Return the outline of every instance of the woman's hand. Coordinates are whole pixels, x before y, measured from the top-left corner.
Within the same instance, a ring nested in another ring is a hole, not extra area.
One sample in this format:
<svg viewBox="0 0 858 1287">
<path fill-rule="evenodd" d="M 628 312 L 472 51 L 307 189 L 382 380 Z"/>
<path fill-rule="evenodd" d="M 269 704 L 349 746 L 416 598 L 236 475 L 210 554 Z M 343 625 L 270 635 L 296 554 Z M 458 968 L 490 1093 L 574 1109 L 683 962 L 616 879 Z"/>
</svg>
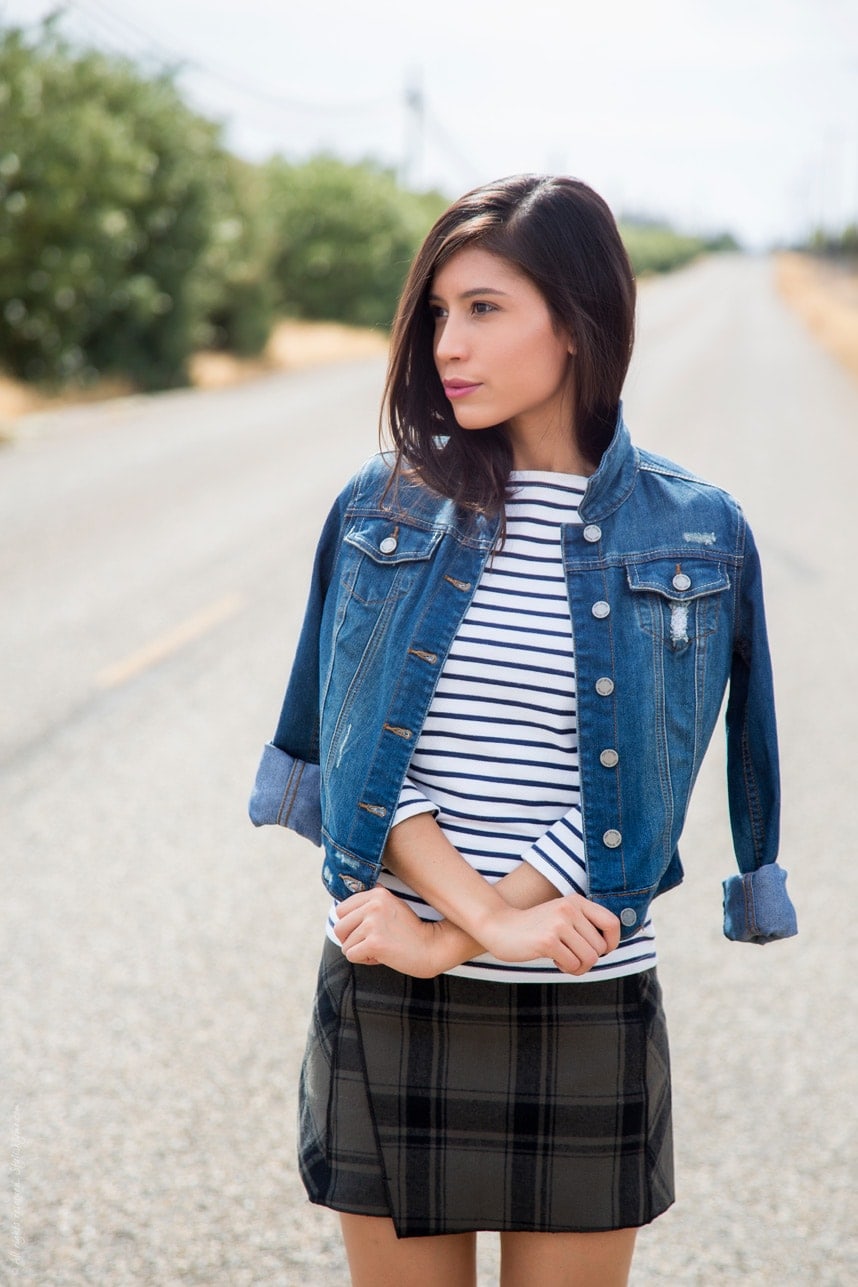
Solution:
<svg viewBox="0 0 858 1287">
<path fill-rule="evenodd" d="M 578 894 L 572 894 L 528 908 L 509 907 L 494 910 L 484 919 L 479 936 L 486 949 L 503 961 L 520 962 L 541 958 L 552 959 L 561 971 L 574 975 L 583 975 L 603 956 L 617 947 L 620 937 L 620 923 L 618 918 L 606 908 Z"/>
<path fill-rule="evenodd" d="M 433 816 L 423 812 L 392 827 L 385 850 L 384 865 L 440 913 L 443 921 L 428 923 L 430 933 L 423 940 L 423 952 L 431 951 L 431 964 L 420 956 L 421 968 L 404 970 L 427 978 L 486 951 L 512 964 L 546 957 L 568 974 L 582 975 L 619 943 L 620 924 L 616 915 L 579 894 L 563 895 L 531 864 L 523 862 L 494 885 L 488 881 L 460 855 L 441 830 Z M 348 899 L 342 906 L 347 908 L 366 896 L 362 894 Z M 402 911 L 414 915 L 396 899 Z M 412 942 L 409 935 L 402 946 Z"/>
<path fill-rule="evenodd" d="M 511 964 L 541 958 L 553 960 L 560 970 L 573 975 L 583 975 L 603 956 L 618 946 L 621 922 L 609 910 L 575 893 L 528 908 L 504 907 L 488 917 L 479 943 L 450 922 L 423 921 L 401 900 L 384 887 L 378 887 L 352 896 L 338 905 L 335 932 L 349 961 L 358 964 L 382 964 L 415 977 L 429 978 L 486 950 Z"/>
<path fill-rule="evenodd" d="M 370 965 L 382 964 L 411 976 L 429 978 L 440 971 L 433 966 L 432 949 L 435 938 L 435 924 L 422 920 L 399 898 L 382 886 L 376 886 L 371 890 L 352 895 L 336 907 L 337 922 L 334 931 L 342 946 L 345 955 L 352 963 Z"/>
</svg>

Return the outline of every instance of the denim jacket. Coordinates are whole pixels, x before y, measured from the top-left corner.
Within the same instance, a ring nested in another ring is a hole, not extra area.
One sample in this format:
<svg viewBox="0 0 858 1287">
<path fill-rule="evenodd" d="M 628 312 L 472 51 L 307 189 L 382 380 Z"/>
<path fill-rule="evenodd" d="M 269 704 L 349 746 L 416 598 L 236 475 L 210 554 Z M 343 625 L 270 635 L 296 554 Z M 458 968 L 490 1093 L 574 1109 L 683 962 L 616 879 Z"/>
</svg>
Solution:
<svg viewBox="0 0 858 1287">
<path fill-rule="evenodd" d="M 619 405 L 616 430 L 579 507 L 581 523 L 564 526 L 563 546 L 574 641 L 581 791 L 590 897 L 619 916 L 623 938 L 643 922 L 652 898 L 680 883 L 683 874 L 677 847 L 694 782 L 727 689 L 728 800 L 738 873 L 724 881 L 724 932 L 730 938 L 762 943 L 796 933 L 795 915 L 777 859 L 779 829 L 779 773 L 773 691 L 757 550 L 741 510 L 731 496 L 662 458 L 633 447 Z M 370 460 L 336 499 L 319 540 L 303 627 L 276 732 L 264 750 L 249 807 L 254 824 L 283 824 L 324 847 L 323 882 L 337 900 L 374 885 L 399 794 L 443 664 L 497 538 L 500 520 L 469 512 L 405 476 L 388 489 L 391 461 L 381 454 Z"/>
</svg>

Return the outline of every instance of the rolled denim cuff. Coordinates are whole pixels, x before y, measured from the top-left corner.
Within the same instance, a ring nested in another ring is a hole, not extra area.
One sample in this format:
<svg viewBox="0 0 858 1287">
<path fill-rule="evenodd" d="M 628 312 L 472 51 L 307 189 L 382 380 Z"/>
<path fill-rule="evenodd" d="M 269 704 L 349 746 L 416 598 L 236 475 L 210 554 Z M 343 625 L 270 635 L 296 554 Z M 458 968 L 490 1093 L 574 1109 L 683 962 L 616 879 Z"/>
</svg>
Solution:
<svg viewBox="0 0 858 1287">
<path fill-rule="evenodd" d="M 723 882 L 724 896 L 724 933 L 729 940 L 763 944 L 795 935 L 797 931 L 796 913 L 786 889 L 787 871 L 771 862 L 752 872 L 733 875 Z"/>
<path fill-rule="evenodd" d="M 268 743 L 264 748 L 249 803 L 249 815 L 254 825 L 279 825 L 295 831 L 317 845 L 321 845 L 320 769 L 318 765 L 298 760 L 272 744 Z"/>
</svg>

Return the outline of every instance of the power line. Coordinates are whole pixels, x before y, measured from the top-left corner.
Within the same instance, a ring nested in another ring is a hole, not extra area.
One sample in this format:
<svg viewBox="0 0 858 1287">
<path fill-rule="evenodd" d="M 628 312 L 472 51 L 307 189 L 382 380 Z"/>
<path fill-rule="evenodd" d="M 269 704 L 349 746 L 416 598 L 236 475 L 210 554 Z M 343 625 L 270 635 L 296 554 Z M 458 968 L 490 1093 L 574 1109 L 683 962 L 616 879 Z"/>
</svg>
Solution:
<svg viewBox="0 0 858 1287">
<path fill-rule="evenodd" d="M 79 15 L 107 30 L 111 42 L 122 41 L 121 51 L 126 53 L 129 35 L 135 42 L 144 42 L 144 50 L 147 55 L 172 70 L 180 72 L 192 71 L 196 75 L 221 83 L 253 100 L 282 110 L 318 114 L 343 115 L 389 108 L 395 100 L 392 94 L 365 100 L 335 102 L 303 99 L 267 90 L 256 85 L 252 86 L 230 71 L 175 52 L 124 15 L 116 12 L 102 0 L 69 0 L 69 7 Z"/>
<path fill-rule="evenodd" d="M 67 8 L 90 38 L 98 45 L 122 56 L 141 57 L 153 61 L 163 70 L 176 74 L 186 73 L 224 85 L 269 111 L 273 108 L 279 113 L 337 116 L 353 116 L 359 112 L 399 109 L 404 105 L 402 92 L 369 99 L 338 102 L 313 101 L 271 91 L 248 83 L 231 71 L 216 64 L 179 54 L 160 38 L 105 0 L 66 0 Z M 404 161 L 401 165 L 403 181 L 417 182 L 426 133 L 430 135 L 447 162 L 452 162 L 466 182 L 475 182 L 478 171 L 428 105 L 418 71 L 413 71 L 404 92 L 405 119 L 409 122 Z M 266 115 L 264 125 L 271 127 L 271 119 Z"/>
</svg>

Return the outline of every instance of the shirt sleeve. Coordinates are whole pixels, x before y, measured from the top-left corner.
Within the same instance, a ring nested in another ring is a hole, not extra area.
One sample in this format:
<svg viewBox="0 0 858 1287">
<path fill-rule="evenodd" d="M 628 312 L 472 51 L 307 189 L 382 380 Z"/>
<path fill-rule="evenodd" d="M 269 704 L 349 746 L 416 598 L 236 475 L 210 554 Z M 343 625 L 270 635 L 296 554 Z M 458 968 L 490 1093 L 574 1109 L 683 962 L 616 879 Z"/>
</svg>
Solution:
<svg viewBox="0 0 858 1287">
<path fill-rule="evenodd" d="M 423 813 L 430 812 L 437 817 L 439 810 L 438 806 L 425 795 L 407 776 L 404 781 L 396 808 L 392 824 L 394 826 L 413 816 Z"/>
<path fill-rule="evenodd" d="M 586 864 L 583 819 L 580 805 L 574 805 L 521 854 L 522 859 L 538 870 L 563 895 L 578 893 L 586 897 L 587 889 Z"/>
</svg>

